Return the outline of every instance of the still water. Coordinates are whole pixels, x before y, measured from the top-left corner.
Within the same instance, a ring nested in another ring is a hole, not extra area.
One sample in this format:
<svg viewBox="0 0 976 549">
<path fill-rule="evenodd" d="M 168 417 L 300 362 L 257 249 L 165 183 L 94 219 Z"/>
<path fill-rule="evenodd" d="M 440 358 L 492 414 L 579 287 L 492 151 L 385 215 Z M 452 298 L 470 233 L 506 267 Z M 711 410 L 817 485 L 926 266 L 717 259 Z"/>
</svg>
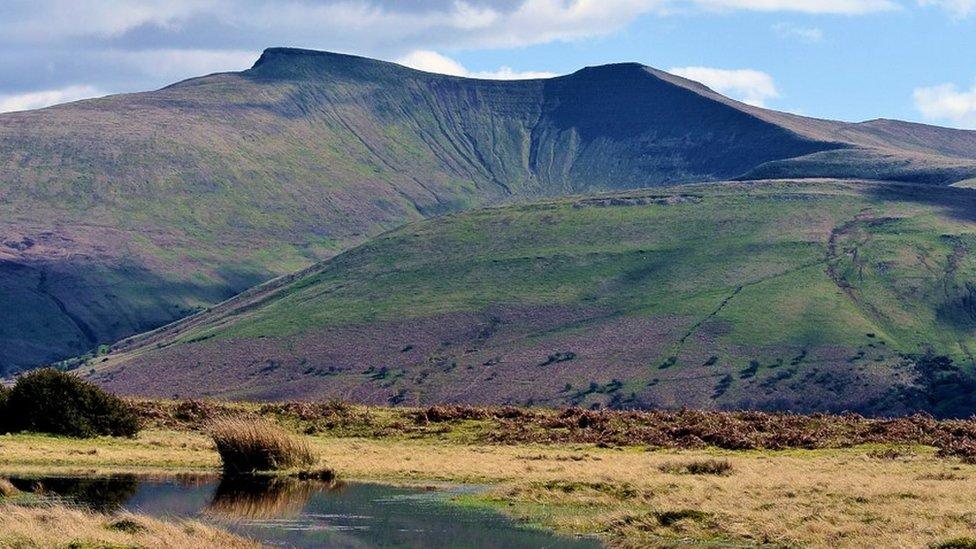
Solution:
<svg viewBox="0 0 976 549">
<path fill-rule="evenodd" d="M 470 489 L 426 490 L 367 483 L 327 483 L 289 479 L 249 479 L 223 480 L 215 476 L 190 476 L 151 478 L 124 475 L 109 477 L 40 477 L 11 479 L 19 489 L 39 492 L 101 511 L 125 510 L 157 517 L 183 517 L 196 518 L 274 546 L 349 548 L 379 547 L 562 548 L 594 548 L 600 546 L 595 540 L 570 538 L 521 527 L 502 515 L 450 503 L 451 497 Z"/>
</svg>

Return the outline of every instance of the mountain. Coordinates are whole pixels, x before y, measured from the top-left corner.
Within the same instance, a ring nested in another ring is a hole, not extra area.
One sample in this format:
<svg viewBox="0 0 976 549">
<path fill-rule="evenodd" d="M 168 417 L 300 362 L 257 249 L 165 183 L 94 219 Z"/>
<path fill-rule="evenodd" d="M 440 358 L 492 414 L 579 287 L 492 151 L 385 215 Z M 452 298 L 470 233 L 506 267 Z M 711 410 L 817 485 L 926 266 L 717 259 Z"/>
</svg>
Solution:
<svg viewBox="0 0 976 549">
<path fill-rule="evenodd" d="M 197 316 L 122 342 L 85 373 L 113 391 L 142 395 L 266 399 L 337 398 L 367 402 L 422 405 L 441 402 L 605 406 L 786 409 L 801 411 L 856 411 L 873 414 L 927 413 L 968 416 L 976 410 L 976 379 L 973 375 L 976 330 L 976 191 L 947 187 L 825 180 L 703 184 L 564 198 L 448 215 L 395 229 L 303 272 L 265 284 Z"/>
<path fill-rule="evenodd" d="M 420 72 L 389 63 L 334 53 L 277 48 L 266 50 L 250 70 L 195 78 L 152 92 L 111 96 L 0 117 L 0 372 L 65 358 L 200 311 L 260 282 L 315 264 L 392 228 L 435 215 L 472 208 L 577 193 L 734 178 L 817 177 L 869 178 L 946 185 L 976 177 L 976 133 L 895 122 L 852 124 L 811 119 L 747 106 L 719 95 L 701 85 L 635 63 L 590 67 L 560 78 L 519 81 L 475 80 Z"/>
</svg>

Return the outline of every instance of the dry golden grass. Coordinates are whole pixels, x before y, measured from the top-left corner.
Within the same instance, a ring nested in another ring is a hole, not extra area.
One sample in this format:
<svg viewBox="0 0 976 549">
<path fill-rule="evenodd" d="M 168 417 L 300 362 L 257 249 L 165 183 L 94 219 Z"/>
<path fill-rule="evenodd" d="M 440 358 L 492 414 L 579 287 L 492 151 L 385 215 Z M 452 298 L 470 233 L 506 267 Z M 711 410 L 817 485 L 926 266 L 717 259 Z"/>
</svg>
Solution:
<svg viewBox="0 0 976 549">
<path fill-rule="evenodd" d="M 971 534 L 976 527 L 972 501 L 976 501 L 976 467 L 935 457 L 933 448 L 918 447 L 897 459 L 870 457 L 876 446 L 837 450 L 752 451 L 721 451 L 693 450 L 648 452 L 640 448 L 616 450 L 582 446 L 473 446 L 339 439 L 317 439 L 316 450 L 329 454 L 331 463 L 346 476 L 393 479 L 435 479 L 490 483 L 497 485 L 486 495 L 474 496 L 475 501 L 489 501 L 520 518 L 565 532 L 605 534 L 616 545 L 640 546 L 663 539 L 682 538 L 793 545 L 851 547 L 923 547 L 930 543 Z M 673 475 L 660 469 L 701 459 L 721 459 L 731 463 L 732 473 L 726 476 L 702 475 Z M 661 524 L 660 513 L 698 511 L 705 514 Z"/>
<path fill-rule="evenodd" d="M 17 489 L 8 479 L 0 478 L 0 498 L 5 498 L 12 497 L 18 494 L 19 491 Z"/>
<path fill-rule="evenodd" d="M 244 418 L 228 418 L 215 421 L 208 429 L 221 460 L 223 471 L 232 474 L 247 474 L 257 472 L 278 471 L 301 467 L 310 467 L 318 461 L 305 440 L 267 420 Z"/>
<path fill-rule="evenodd" d="M 256 543 L 193 521 L 166 522 L 128 513 L 113 515 L 97 514 L 57 505 L 29 507 L 0 503 L 0 548 L 90 547 L 107 547 L 191 548 L 208 547 L 241 548 L 260 547 Z"/>
<path fill-rule="evenodd" d="M 209 438 L 201 433 L 148 430 L 142 432 L 134 439 L 104 437 L 89 439 L 75 439 L 33 434 L 16 434 L 0 435 L 0 470 L 10 473 L 25 472 L 154 472 L 200 470 L 212 470 L 221 464 Z"/>
<path fill-rule="evenodd" d="M 899 447 L 875 445 L 841 449 L 797 450 L 647 450 L 643 447 L 601 448 L 588 444 L 483 444 L 431 438 L 343 438 L 319 436 L 307 438 L 313 455 L 322 456 L 346 479 L 369 479 L 400 483 L 462 482 L 491 485 L 489 492 L 463 497 L 464 503 L 495 506 L 516 517 L 569 533 L 600 533 L 613 544 L 639 546 L 677 538 L 811 546 L 862 547 L 918 547 L 971 534 L 976 528 L 976 467 L 952 458 L 939 458 L 934 448 L 923 446 Z M 220 466 L 219 458 L 207 438 L 195 432 L 148 431 L 133 441 L 102 440 L 82 441 L 27 435 L 0 437 L 0 471 L 169 470 Z M 725 476 L 667 473 L 709 460 L 728 462 L 732 471 Z"/>
</svg>

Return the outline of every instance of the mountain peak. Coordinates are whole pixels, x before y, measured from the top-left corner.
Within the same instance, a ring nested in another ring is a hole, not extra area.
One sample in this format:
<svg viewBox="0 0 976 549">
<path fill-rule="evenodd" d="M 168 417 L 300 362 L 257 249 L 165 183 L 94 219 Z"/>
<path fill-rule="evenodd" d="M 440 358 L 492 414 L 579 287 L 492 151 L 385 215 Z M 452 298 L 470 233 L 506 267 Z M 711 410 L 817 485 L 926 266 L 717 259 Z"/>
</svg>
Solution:
<svg viewBox="0 0 976 549">
<path fill-rule="evenodd" d="M 375 77 L 387 75 L 408 69 L 394 63 L 349 54 L 288 47 L 271 47 L 264 50 L 259 58 L 246 73 L 267 78 L 299 78 L 329 74 L 346 76 Z"/>
</svg>

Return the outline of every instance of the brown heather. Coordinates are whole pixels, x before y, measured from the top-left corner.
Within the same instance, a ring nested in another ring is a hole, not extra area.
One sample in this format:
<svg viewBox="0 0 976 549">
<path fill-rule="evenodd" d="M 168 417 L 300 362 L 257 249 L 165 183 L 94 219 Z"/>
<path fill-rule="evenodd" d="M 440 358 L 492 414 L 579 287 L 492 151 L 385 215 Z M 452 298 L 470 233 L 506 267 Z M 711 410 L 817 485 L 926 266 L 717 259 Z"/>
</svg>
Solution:
<svg viewBox="0 0 976 549">
<path fill-rule="evenodd" d="M 303 402 L 268 403 L 258 406 L 220 402 L 133 400 L 131 404 L 146 424 L 157 428 L 202 430 L 216 418 L 266 419 L 291 426 L 303 432 L 372 438 L 442 436 L 449 432 L 465 430 L 471 442 L 502 444 L 559 444 L 588 443 L 604 446 L 644 446 L 655 448 L 690 449 L 712 447 L 732 450 L 845 448 L 865 444 L 923 445 L 936 447 L 940 457 L 957 457 L 968 463 L 976 463 L 976 418 L 941 420 L 922 414 L 896 418 L 871 418 L 856 414 L 802 414 L 747 411 L 655 410 L 586 410 L 578 408 L 557 409 L 498 406 L 439 405 L 426 408 L 371 408 L 334 401 L 325 403 Z"/>
</svg>

